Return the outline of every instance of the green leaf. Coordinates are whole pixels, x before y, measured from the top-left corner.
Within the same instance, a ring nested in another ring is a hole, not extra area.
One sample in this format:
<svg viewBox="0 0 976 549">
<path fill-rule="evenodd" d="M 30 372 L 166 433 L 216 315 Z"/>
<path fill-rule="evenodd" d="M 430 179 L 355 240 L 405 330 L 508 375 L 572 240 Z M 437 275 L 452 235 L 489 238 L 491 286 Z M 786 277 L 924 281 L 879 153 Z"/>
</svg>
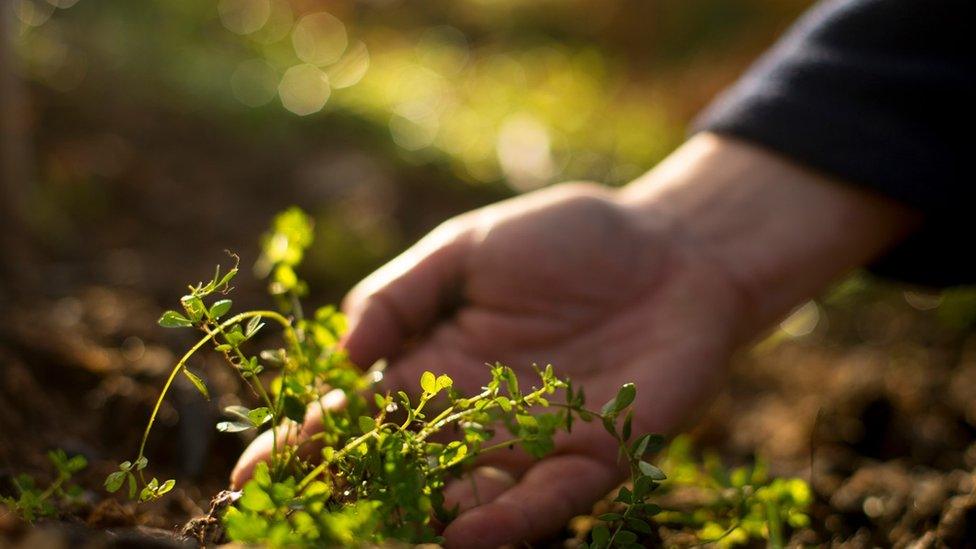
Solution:
<svg viewBox="0 0 976 549">
<path fill-rule="evenodd" d="M 621 431 L 621 437 L 623 441 L 627 441 L 631 438 L 632 430 L 633 410 L 627 412 Z"/>
<path fill-rule="evenodd" d="M 205 399 L 210 400 L 209 392 L 205 384 L 202 379 L 184 367 L 181 370 L 184 375 L 204 397 Z"/>
<path fill-rule="evenodd" d="M 269 510 L 274 508 L 274 503 L 270 496 L 255 482 L 248 482 L 244 488 L 239 503 L 243 508 L 255 511 L 260 511 Z"/>
<path fill-rule="evenodd" d="M 646 476 L 649 477 L 653 480 L 658 481 L 664 480 L 667 478 L 663 471 L 655 466 L 645 461 L 641 460 L 638 465 L 641 473 Z"/>
<path fill-rule="evenodd" d="M 620 530 L 615 537 L 615 543 L 628 544 L 633 543 L 637 541 L 638 537 L 635 533 L 627 530 Z"/>
<path fill-rule="evenodd" d="M 148 464 L 148 459 L 145 457 L 139 457 L 132 466 L 133 466 L 137 472 L 146 468 Z"/>
<path fill-rule="evenodd" d="M 228 345 L 235 348 L 245 341 L 246 338 L 239 324 L 233 324 L 226 332 L 225 338 Z"/>
<path fill-rule="evenodd" d="M 238 272 L 238 268 L 234 267 L 220 279 L 216 285 L 216 289 L 222 289 L 227 287 L 231 280 L 235 277 Z"/>
<path fill-rule="evenodd" d="M 87 460 L 84 456 L 80 455 L 75 455 L 68 460 L 65 465 L 66 470 L 70 473 L 75 473 L 80 471 L 84 469 L 88 464 Z"/>
<path fill-rule="evenodd" d="M 598 517 L 599 520 L 609 522 L 620 520 L 622 518 L 623 518 L 621 514 L 617 513 L 604 513 Z"/>
<path fill-rule="evenodd" d="M 127 473 L 128 487 L 128 495 L 129 499 L 134 499 L 136 496 L 138 488 L 136 479 L 135 475 L 131 473 Z"/>
<path fill-rule="evenodd" d="M 246 327 L 245 334 L 245 338 L 249 339 L 255 335 L 265 324 L 261 321 L 261 317 L 256 316 L 251 318 Z"/>
<path fill-rule="evenodd" d="M 193 323 L 188 319 L 176 311 L 169 310 L 162 315 L 158 321 L 159 325 L 166 328 L 171 328 L 192 327 Z"/>
<path fill-rule="evenodd" d="M 246 416 L 255 427 L 259 427 L 272 419 L 272 414 L 268 407 L 260 407 L 249 411 Z"/>
<path fill-rule="evenodd" d="M 627 383 L 622 386 L 615 397 L 610 400 L 602 407 L 601 412 L 604 415 L 615 415 L 623 410 L 633 402 L 636 395 L 636 389 L 634 383 Z"/>
<path fill-rule="evenodd" d="M 627 518 L 626 523 L 629 528 L 634 531 L 646 534 L 651 534 L 653 530 L 649 523 L 641 519 L 635 518 Z"/>
<path fill-rule="evenodd" d="M 104 486 L 107 491 L 113 493 L 119 490 L 124 483 L 125 482 L 127 473 L 124 471 L 116 471 L 107 476 L 104 482 Z"/>
<path fill-rule="evenodd" d="M 246 543 L 255 544 L 267 541 L 269 524 L 266 519 L 254 513 L 244 512 L 235 507 L 230 507 L 226 512 L 223 521 L 225 525 L 228 537 L 232 540 Z"/>
<path fill-rule="evenodd" d="M 632 503 L 633 498 L 633 494 L 630 489 L 625 486 L 620 488 L 614 501 L 624 503 Z"/>
<path fill-rule="evenodd" d="M 438 376 L 436 380 L 436 388 L 438 392 L 453 386 L 453 380 L 449 376 L 441 374 L 443 375 Z"/>
<path fill-rule="evenodd" d="M 216 429 L 221 432 L 234 433 L 243 431 L 254 428 L 254 425 L 248 421 L 223 421 L 225 422 L 220 422 L 216 425 Z"/>
<path fill-rule="evenodd" d="M 286 417 L 300 423 L 304 422 L 306 407 L 298 398 L 290 394 L 286 394 L 283 398 L 283 411 Z"/>
<path fill-rule="evenodd" d="M 659 451 L 663 446 L 664 442 L 664 438 L 662 435 L 654 434 L 645 434 L 637 439 L 632 445 L 631 448 L 632 454 L 637 458 L 641 458 L 645 453 Z"/>
<path fill-rule="evenodd" d="M 604 525 L 599 525 L 594 528 L 591 533 L 593 541 L 601 546 L 605 546 L 609 539 L 610 535 L 609 529 Z"/>
<path fill-rule="evenodd" d="M 221 317 L 229 311 L 232 305 L 232 300 L 228 299 L 223 299 L 215 302 L 212 306 L 210 310 L 210 316 L 215 319 L 219 319 Z"/>
<path fill-rule="evenodd" d="M 249 420 L 249 414 L 251 410 L 243 406 L 237 405 L 232 405 L 224 408 L 224 413 L 228 415 L 234 416 L 240 419 L 245 420 Z"/>
<path fill-rule="evenodd" d="M 154 499 L 158 496 L 159 483 L 157 478 L 153 477 L 143 488 L 141 492 L 139 497 L 140 501 L 148 501 Z"/>
<path fill-rule="evenodd" d="M 436 376 L 430 371 L 426 371 L 422 374 L 420 382 L 422 390 L 426 393 L 433 395 L 437 393 L 438 391 Z"/>
<path fill-rule="evenodd" d="M 519 390 L 519 386 L 517 376 L 513 370 L 509 367 L 505 367 L 504 370 L 505 375 L 505 379 L 508 389 L 510 395 L 517 398 L 520 394 Z"/>
<path fill-rule="evenodd" d="M 181 302 L 184 307 L 185 312 L 189 315 L 189 319 L 194 322 L 199 322 L 203 317 L 206 308 L 202 300 L 195 295 L 190 294 L 181 298 Z"/>
<path fill-rule="evenodd" d="M 364 434 L 373 430 L 376 426 L 376 422 L 374 418 L 369 416 L 359 416 L 358 420 L 358 424 L 360 431 Z"/>
<path fill-rule="evenodd" d="M 653 479 L 650 476 L 642 475 L 633 480 L 633 498 L 635 502 L 642 502 L 650 493 L 654 491 L 657 485 Z"/>
<path fill-rule="evenodd" d="M 641 505 L 641 511 L 647 516 L 653 516 L 661 513 L 662 509 L 658 504 L 648 503 Z"/>
<path fill-rule="evenodd" d="M 507 413 L 511 412 L 512 408 L 511 402 L 509 398 L 504 396 L 499 396 L 495 398 L 495 401 L 502 410 Z"/>
<path fill-rule="evenodd" d="M 167 480 L 161 485 L 156 493 L 157 496 L 161 496 L 167 493 L 172 490 L 175 486 L 175 481 L 176 480 L 172 479 Z"/>
<path fill-rule="evenodd" d="M 298 286 L 299 280 L 294 270 L 291 266 L 282 264 L 277 266 L 273 272 L 272 283 L 270 289 L 271 293 L 278 295 L 283 294 L 293 289 Z"/>
</svg>

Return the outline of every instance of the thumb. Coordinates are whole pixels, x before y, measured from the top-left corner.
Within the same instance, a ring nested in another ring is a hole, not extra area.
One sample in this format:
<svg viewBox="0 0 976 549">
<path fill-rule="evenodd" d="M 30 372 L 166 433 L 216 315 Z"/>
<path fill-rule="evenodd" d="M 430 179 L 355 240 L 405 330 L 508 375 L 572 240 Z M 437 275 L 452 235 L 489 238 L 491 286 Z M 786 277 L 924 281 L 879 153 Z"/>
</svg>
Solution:
<svg viewBox="0 0 976 549">
<path fill-rule="evenodd" d="M 352 289 L 343 302 L 343 309 L 348 318 L 349 327 L 342 343 L 353 363 L 366 368 L 379 359 L 391 357 L 398 353 L 406 341 L 428 330 L 459 296 L 463 281 L 464 264 L 471 248 L 471 235 L 462 222 L 463 218 L 456 218 L 440 226 L 416 244 L 369 276 Z"/>
<path fill-rule="evenodd" d="M 231 487 L 238 490 L 251 478 L 258 463 L 270 461 L 276 439 L 279 447 L 285 444 L 298 445 L 300 454 L 307 458 L 313 456 L 321 449 L 321 445 L 308 445 L 309 439 L 316 433 L 322 431 L 322 417 L 325 412 L 342 409 L 346 404 L 346 397 L 343 391 L 337 389 L 328 392 L 317 401 L 308 406 L 304 420 L 300 425 L 287 419 L 279 425 L 262 433 L 251 442 L 240 457 L 231 474 Z"/>
</svg>

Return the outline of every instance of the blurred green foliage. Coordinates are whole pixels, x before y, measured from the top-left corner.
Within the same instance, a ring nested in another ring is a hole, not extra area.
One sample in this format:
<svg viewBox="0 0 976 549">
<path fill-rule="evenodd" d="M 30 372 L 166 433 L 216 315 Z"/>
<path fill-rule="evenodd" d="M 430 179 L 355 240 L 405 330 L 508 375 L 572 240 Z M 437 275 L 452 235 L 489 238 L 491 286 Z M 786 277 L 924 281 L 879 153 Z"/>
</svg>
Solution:
<svg viewBox="0 0 976 549">
<path fill-rule="evenodd" d="M 20 49 L 29 77 L 66 95 L 94 90 L 137 98 L 137 102 L 170 104 L 233 121 L 252 117 L 273 125 L 296 113 L 329 124 L 330 117 L 345 116 L 394 145 L 393 151 L 410 161 L 441 163 L 462 181 L 489 182 L 504 180 L 520 192 L 562 179 L 588 178 L 619 184 L 642 173 L 681 141 L 688 117 L 806 4 L 785 5 L 769 0 L 678 2 L 475 0 L 425 3 L 273 0 L 165 1 L 13 0 Z"/>
<path fill-rule="evenodd" d="M 784 547 L 790 530 L 808 526 L 811 522 L 807 511 L 813 500 L 812 490 L 806 481 L 799 478 L 771 478 L 765 461 L 759 460 L 748 466 L 727 468 L 717 454 L 706 452 L 702 459 L 695 458 L 690 438 L 686 434 L 672 440 L 661 465 L 669 477 L 662 487 L 666 492 L 680 490 L 697 494 L 695 507 L 690 510 L 669 510 L 661 512 L 656 521 L 695 527 L 700 543 L 723 547 L 746 545 L 761 540 L 771 547 Z"/>
</svg>

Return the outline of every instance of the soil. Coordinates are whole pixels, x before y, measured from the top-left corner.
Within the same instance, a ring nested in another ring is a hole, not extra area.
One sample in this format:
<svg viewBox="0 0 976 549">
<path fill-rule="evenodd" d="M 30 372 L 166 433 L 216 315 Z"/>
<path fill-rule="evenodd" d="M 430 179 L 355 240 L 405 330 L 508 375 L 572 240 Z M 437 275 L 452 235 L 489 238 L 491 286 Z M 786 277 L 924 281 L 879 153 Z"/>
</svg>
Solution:
<svg viewBox="0 0 976 549">
<path fill-rule="evenodd" d="M 816 494 L 812 528 L 794 533 L 792 543 L 852 547 L 966 547 L 976 540 L 976 497 L 973 473 L 976 461 L 976 342 L 966 330 L 932 329 L 941 321 L 932 313 L 913 310 L 892 289 L 864 304 L 824 311 L 825 320 L 844 319 L 803 338 L 763 346 L 737 359 L 729 387 L 694 433 L 698 446 L 719 450 L 728 464 L 746 463 L 759 454 L 769 461 L 775 474 L 808 478 Z M 210 497 L 225 487 L 226 474 L 245 441 L 211 434 L 217 403 L 203 402 L 189 387 L 181 387 L 163 410 L 161 427 L 149 452 L 159 473 L 181 479 L 176 490 L 160 502 L 139 507 L 107 497 L 98 490 L 102 478 L 138 441 L 139 425 L 148 413 L 163 371 L 172 363 L 174 347 L 153 328 L 158 309 L 151 299 L 128 290 L 93 286 L 64 299 L 39 298 L 7 309 L 0 350 L 0 483 L 8 487 L 10 476 L 25 471 L 46 478 L 45 450 L 58 447 L 87 456 L 92 464 L 80 477 L 88 503 L 57 521 L 43 521 L 28 530 L 8 516 L 0 519 L 0 546 L 27 547 L 97 546 L 101 547 L 194 546 L 197 539 L 213 539 L 206 521 L 184 526 L 191 517 L 205 516 Z M 234 394 L 238 387 L 234 378 L 199 364 L 215 394 Z M 693 538 L 679 529 L 663 526 L 655 536 L 669 546 L 691 545 Z M 884 327 L 875 322 L 878 307 L 889 312 Z"/>
<path fill-rule="evenodd" d="M 154 119 L 120 119 L 125 113 L 101 113 L 102 124 L 116 133 L 72 137 L 71 128 L 93 126 L 49 107 L 58 137 L 41 135 L 42 148 L 67 163 L 81 146 L 96 146 L 94 157 L 114 149 L 111 166 L 90 166 L 100 181 L 83 200 L 64 200 L 49 222 L 38 225 L 32 254 L 13 267 L 0 289 L 0 490 L 9 491 L 11 477 L 22 472 L 48 479 L 45 451 L 55 448 L 86 455 L 91 465 L 77 479 L 86 490 L 83 506 L 29 528 L 0 511 L 0 547 L 196 547 L 213 521 L 186 522 L 207 515 L 211 498 L 226 487 L 227 473 L 247 440 L 218 434 L 211 428 L 221 407 L 236 403 L 237 380 L 206 360 L 192 364 L 219 397 L 207 403 L 189 386 L 180 384 L 165 405 L 148 451 L 155 472 L 178 481 L 176 490 L 159 502 L 137 506 L 103 494 L 103 478 L 136 447 L 162 376 L 186 342 L 185 335 L 155 327 L 159 312 L 177 300 L 182 282 L 206 277 L 224 247 L 241 251 L 246 265 L 261 229 L 274 212 L 291 202 L 340 205 L 334 211 L 379 212 L 391 227 L 385 247 L 338 275 L 325 258 L 312 258 L 311 285 L 324 290 L 312 299 L 329 303 L 373 264 L 449 215 L 501 196 L 494 189 L 459 190 L 417 168 L 390 165 L 382 151 L 369 152 L 348 144 L 329 144 L 327 152 L 290 143 L 274 150 L 265 144 L 233 143 L 224 147 L 178 147 L 179 136 L 199 134 L 207 123 L 182 114 L 166 121 L 173 130 L 172 143 L 142 143 L 138 137 Z M 811 335 L 765 342 L 736 360 L 728 387 L 693 434 L 698 446 L 717 450 L 730 466 L 764 456 L 776 474 L 808 479 L 815 493 L 812 527 L 795 533 L 790 544 L 847 547 L 968 547 L 976 542 L 976 347 L 971 318 L 948 322 L 938 309 L 913 308 L 900 287 L 874 284 L 854 297 L 822 305 L 820 323 Z M 650 540 L 673 547 L 694 544 L 689 532 L 665 524 Z M 261 302 L 261 288 L 244 275 L 236 300 L 245 306 Z M 335 182 L 344 179 L 368 182 L 368 193 Z M 570 529 L 546 546 L 568 545 L 576 534 Z M 276 176 L 282 181 L 271 199 L 263 184 Z M 322 166 L 343 166 L 342 179 Z M 180 150 L 170 158 L 156 155 L 157 150 Z M 226 181 L 212 180 L 217 165 Z M 356 222 L 339 216 L 337 224 Z"/>
</svg>

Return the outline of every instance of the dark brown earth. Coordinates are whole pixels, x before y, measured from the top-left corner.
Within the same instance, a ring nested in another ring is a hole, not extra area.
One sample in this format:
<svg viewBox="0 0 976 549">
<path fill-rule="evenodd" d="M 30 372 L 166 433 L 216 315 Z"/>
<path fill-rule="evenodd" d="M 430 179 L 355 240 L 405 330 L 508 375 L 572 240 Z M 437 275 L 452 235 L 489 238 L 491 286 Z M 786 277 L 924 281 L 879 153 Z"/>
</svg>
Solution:
<svg viewBox="0 0 976 549">
<path fill-rule="evenodd" d="M 114 132 L 74 139 L 71 127 L 89 127 L 88 120 L 73 120 L 55 104 L 48 109 L 53 136 L 38 136 L 55 159 L 104 158 L 106 165 L 91 165 L 93 189 L 53 188 L 51 211 L 37 222 L 27 252 L 7 267 L 0 292 L 0 488 L 9 493 L 13 474 L 49 478 L 45 452 L 56 447 L 87 456 L 91 466 L 77 478 L 86 491 L 84 505 L 29 528 L 0 511 L 0 547 L 163 547 L 179 544 L 176 534 L 190 518 L 204 515 L 246 440 L 217 434 L 212 427 L 220 407 L 236 402 L 236 378 L 210 358 L 193 364 L 218 396 L 208 404 L 189 386 L 180 385 L 165 405 L 148 451 L 155 472 L 179 480 L 175 491 L 158 503 L 136 506 L 103 494 L 100 482 L 121 460 L 131 458 L 161 381 L 188 336 L 156 327 L 159 311 L 176 302 L 184 283 L 205 277 L 227 247 L 241 253 L 245 265 L 253 261 L 258 235 L 275 211 L 291 203 L 323 205 L 312 210 L 331 232 L 309 259 L 308 274 L 318 303 L 334 302 L 357 277 L 447 216 L 503 196 L 497 189 L 460 189 L 415 167 L 395 164 L 350 142 L 313 146 L 291 142 L 276 149 L 245 142 L 180 149 L 177 136 L 202 132 L 208 122 L 169 112 L 170 143 L 142 142 L 139 137 L 159 120 L 132 118 L 108 105 L 99 119 Z M 810 335 L 765 342 L 736 360 L 729 386 L 693 433 L 699 447 L 717 450 L 729 465 L 747 463 L 759 455 L 769 461 L 775 474 L 808 479 L 815 491 L 812 528 L 793 534 L 793 544 L 847 547 L 967 547 L 976 539 L 976 499 L 973 476 L 976 465 L 976 298 L 959 291 L 939 302 L 912 294 L 906 301 L 903 287 L 873 282 L 846 285 L 820 304 L 821 322 Z M 235 300 L 243 306 L 262 303 L 261 286 L 244 273 Z M 667 545 L 692 544 L 689 534 L 665 525 L 654 537 Z M 226 177 L 216 182 L 207 166 L 219 166 Z M 96 153 L 81 155 L 77 147 L 98 147 Z M 282 181 L 271 194 L 266 181 Z M 554 545 L 573 536 L 569 529 Z M 159 158 L 157 150 L 177 151 Z"/>
<path fill-rule="evenodd" d="M 854 547 L 963 547 L 976 538 L 976 498 L 972 473 L 976 465 L 976 343 L 966 326 L 948 326 L 938 311 L 918 311 L 907 305 L 895 288 L 873 287 L 858 302 L 824 306 L 819 329 L 809 336 L 761 345 L 737 360 L 729 387 L 694 433 L 699 446 L 718 450 L 729 464 L 746 463 L 758 454 L 769 461 L 775 474 L 807 478 L 816 493 L 812 529 L 794 533 L 794 543 Z M 61 521 L 43 521 L 28 529 L 7 515 L 0 520 L 3 543 L 19 547 L 74 546 L 80 539 L 95 546 L 170 546 L 188 518 L 205 514 L 210 497 L 226 486 L 224 479 L 244 440 L 213 434 L 214 407 L 231 396 L 207 404 L 185 386 L 166 405 L 149 452 L 157 472 L 180 479 L 176 491 L 159 503 L 137 506 L 117 501 L 98 490 L 103 476 L 135 449 L 143 422 L 178 342 L 153 326 L 158 309 L 148 296 L 119 288 L 89 287 L 63 299 L 39 298 L 7 309 L 0 347 L 0 410 L 0 485 L 9 490 L 10 475 L 22 472 L 48 476 L 44 451 L 58 447 L 88 456 L 92 466 L 80 476 L 88 504 L 66 512 Z M 235 379 L 210 363 L 204 369 L 215 394 L 232 394 L 238 389 Z M 668 545 L 682 545 L 692 538 L 668 527 L 657 534 Z"/>
</svg>

